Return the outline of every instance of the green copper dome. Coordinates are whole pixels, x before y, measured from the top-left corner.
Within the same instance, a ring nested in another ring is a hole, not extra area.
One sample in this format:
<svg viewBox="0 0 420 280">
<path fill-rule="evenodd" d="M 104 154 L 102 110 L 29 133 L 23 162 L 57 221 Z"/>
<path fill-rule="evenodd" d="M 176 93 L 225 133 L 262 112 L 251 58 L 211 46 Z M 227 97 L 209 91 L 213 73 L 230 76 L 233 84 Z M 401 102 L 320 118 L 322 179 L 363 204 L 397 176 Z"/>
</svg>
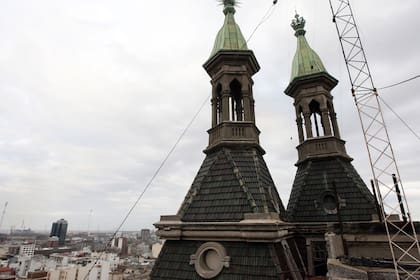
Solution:
<svg viewBox="0 0 420 280">
<path fill-rule="evenodd" d="M 220 30 L 217 35 L 213 49 L 211 53 L 211 57 L 221 50 L 248 50 L 246 41 L 239 27 L 236 23 L 234 18 L 236 1 L 232 0 L 223 0 L 224 8 L 225 19 L 223 27 Z"/>
<path fill-rule="evenodd" d="M 306 30 L 304 30 L 305 22 L 304 18 L 300 17 L 297 13 L 294 20 L 293 20 L 291 25 L 295 31 L 295 35 L 297 38 L 297 48 L 296 53 L 293 60 L 292 67 L 291 80 L 292 82 L 295 78 L 317 73 L 327 72 L 320 58 L 315 51 L 311 49 L 305 37 Z"/>
</svg>

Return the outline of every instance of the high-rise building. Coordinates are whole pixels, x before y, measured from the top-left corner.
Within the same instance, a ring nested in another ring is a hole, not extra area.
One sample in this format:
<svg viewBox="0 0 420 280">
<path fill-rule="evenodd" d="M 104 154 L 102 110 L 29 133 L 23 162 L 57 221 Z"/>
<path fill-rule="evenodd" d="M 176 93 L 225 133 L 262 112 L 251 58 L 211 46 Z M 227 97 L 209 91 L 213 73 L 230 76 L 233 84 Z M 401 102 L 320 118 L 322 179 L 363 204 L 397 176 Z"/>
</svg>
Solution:
<svg viewBox="0 0 420 280">
<path fill-rule="evenodd" d="M 140 233 L 140 237 L 142 242 L 149 243 L 151 240 L 151 234 L 150 229 L 142 229 Z"/>
<path fill-rule="evenodd" d="M 50 236 L 51 237 L 53 237 L 54 236 L 59 238 L 59 242 L 57 243 L 61 246 L 64 246 L 65 244 L 66 235 L 67 233 L 68 223 L 66 220 L 62 219 L 61 219 L 56 222 L 55 221 L 52 225 Z"/>
<path fill-rule="evenodd" d="M 118 244 L 117 246 L 120 250 L 120 256 L 124 256 L 124 257 L 128 255 L 128 241 L 127 237 L 119 237 L 118 240 Z"/>
</svg>

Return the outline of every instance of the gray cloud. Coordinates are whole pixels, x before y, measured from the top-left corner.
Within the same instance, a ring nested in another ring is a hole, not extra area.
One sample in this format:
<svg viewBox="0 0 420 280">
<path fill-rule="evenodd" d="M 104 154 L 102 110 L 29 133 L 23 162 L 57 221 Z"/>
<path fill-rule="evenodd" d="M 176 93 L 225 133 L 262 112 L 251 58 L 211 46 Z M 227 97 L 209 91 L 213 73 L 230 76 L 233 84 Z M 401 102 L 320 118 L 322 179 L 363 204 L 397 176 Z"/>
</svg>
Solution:
<svg viewBox="0 0 420 280">
<path fill-rule="evenodd" d="M 221 9 L 214 0 L 197 1 L 187 0 L 171 1 L 71 1 L 9 1 L 0 10 L 0 93 L 2 97 L 0 108 L 0 204 L 10 201 L 3 229 L 18 226 L 25 220 L 25 224 L 37 229 L 49 228 L 51 222 L 62 217 L 69 220 L 71 229 L 87 229 L 89 210 L 93 210 L 91 230 L 113 229 L 117 226 L 199 106 L 210 92 L 209 78 L 201 66 L 209 56 L 215 36 L 223 21 Z M 327 1 L 280 2 L 272 17 L 256 32 L 248 46 L 254 50 L 262 69 L 255 77 L 254 93 L 256 100 L 257 124 L 262 132 L 261 143 L 267 153 L 265 157 L 285 205 L 288 198 L 295 171 L 297 138 L 291 99 L 282 93 L 289 81 L 291 61 L 297 45 L 289 24 L 296 8 L 307 20 L 307 37 L 312 47 L 319 53 L 330 73 L 341 81 L 333 93 L 343 136 L 348 142 L 347 147 L 356 167 L 366 181 L 371 177 L 362 135 L 347 76 Z M 378 86 L 386 85 L 417 74 L 420 57 L 418 50 L 420 43 L 412 29 L 419 25 L 417 1 L 354 1 L 354 9 L 362 31 L 363 41 Z M 210 124 L 210 109 L 206 106 L 128 221 L 125 229 L 148 227 L 159 219 L 159 215 L 176 213 L 204 157 L 202 151 L 208 143 L 206 132 Z M 418 147 L 417 141 L 390 112 L 385 109 L 390 132 L 413 213 L 420 218 L 417 170 L 417 162 L 412 156 Z M 416 110 L 420 102 L 417 96 L 419 80 L 397 88 L 383 91 L 384 98 L 419 132 Z M 249 35 L 272 2 L 246 1 L 238 10 L 236 17 L 245 36 Z"/>
</svg>

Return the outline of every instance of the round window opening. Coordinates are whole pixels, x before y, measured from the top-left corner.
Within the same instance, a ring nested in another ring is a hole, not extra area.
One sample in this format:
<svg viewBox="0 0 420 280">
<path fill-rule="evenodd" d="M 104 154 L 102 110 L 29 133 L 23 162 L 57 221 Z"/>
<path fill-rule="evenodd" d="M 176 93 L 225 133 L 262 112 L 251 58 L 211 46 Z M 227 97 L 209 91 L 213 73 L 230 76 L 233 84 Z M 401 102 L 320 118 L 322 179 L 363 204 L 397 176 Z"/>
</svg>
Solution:
<svg viewBox="0 0 420 280">
<path fill-rule="evenodd" d="M 202 267 L 203 268 L 208 271 L 216 271 L 219 269 L 220 265 L 220 257 L 216 250 L 211 249 L 207 249 L 209 250 L 204 251 L 200 257 L 199 262 L 200 260 L 200 264 Z"/>
<path fill-rule="evenodd" d="M 335 195 L 331 192 L 325 192 L 322 196 L 321 200 L 322 202 L 322 206 L 326 214 L 337 214 L 337 201 Z"/>
<path fill-rule="evenodd" d="M 220 243 L 212 242 L 207 242 L 200 246 L 197 251 L 194 258 L 196 259 L 194 263 L 195 269 L 200 276 L 205 279 L 210 279 L 216 277 L 223 269 L 223 267 L 228 267 L 230 258 L 226 256 L 226 251 L 224 247 Z"/>
<path fill-rule="evenodd" d="M 323 200 L 324 208 L 328 210 L 333 210 L 337 208 L 336 205 L 336 200 L 334 196 L 330 194 L 326 194 L 328 195 L 325 195 Z"/>
</svg>

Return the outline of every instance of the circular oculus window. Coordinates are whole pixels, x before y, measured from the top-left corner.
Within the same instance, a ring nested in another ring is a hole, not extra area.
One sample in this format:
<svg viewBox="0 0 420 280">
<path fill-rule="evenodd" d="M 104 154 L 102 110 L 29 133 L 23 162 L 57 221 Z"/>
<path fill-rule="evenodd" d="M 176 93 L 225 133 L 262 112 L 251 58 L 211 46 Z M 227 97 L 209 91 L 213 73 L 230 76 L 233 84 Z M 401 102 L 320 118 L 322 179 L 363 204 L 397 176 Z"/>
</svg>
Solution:
<svg viewBox="0 0 420 280">
<path fill-rule="evenodd" d="M 327 214 L 336 214 L 337 212 L 337 201 L 335 195 L 331 192 L 328 191 L 323 194 L 322 199 L 321 199 L 324 210 Z"/>
<path fill-rule="evenodd" d="M 226 255 L 226 251 L 224 247 L 220 243 L 212 242 L 208 242 L 201 245 L 198 249 L 195 255 L 191 257 L 195 259 L 193 263 L 196 271 L 202 278 L 206 279 L 210 279 L 215 277 L 220 274 L 224 267 L 228 267 L 230 258 Z"/>
</svg>

